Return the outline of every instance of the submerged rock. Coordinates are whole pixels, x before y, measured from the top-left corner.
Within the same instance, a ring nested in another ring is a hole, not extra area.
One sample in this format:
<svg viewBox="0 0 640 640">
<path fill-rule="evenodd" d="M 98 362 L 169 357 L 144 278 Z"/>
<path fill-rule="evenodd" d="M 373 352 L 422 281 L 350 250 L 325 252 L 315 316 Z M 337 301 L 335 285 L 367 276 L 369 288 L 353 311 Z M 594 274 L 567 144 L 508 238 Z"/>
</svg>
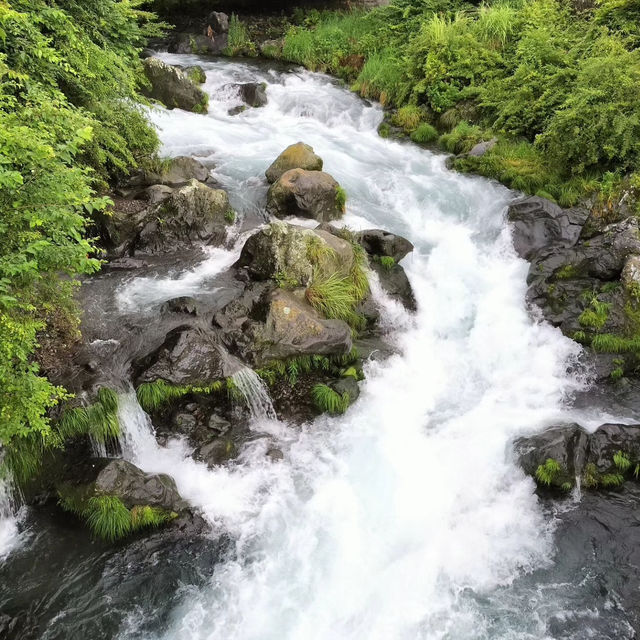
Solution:
<svg viewBox="0 0 640 640">
<path fill-rule="evenodd" d="M 320 222 L 327 222 L 340 218 L 344 213 L 344 196 L 338 183 L 327 173 L 320 171 L 310 171 L 302 169 L 293 169 L 286 172 L 270 187 L 267 198 L 267 212 L 271 215 L 281 218 L 288 216 L 293 216 L 316 219 Z"/>
<path fill-rule="evenodd" d="M 283 174 L 292 169 L 303 169 L 307 171 L 321 171 L 323 167 L 323 159 L 316 155 L 312 147 L 302 142 L 298 142 L 288 147 L 281 153 L 265 172 L 268 182 L 272 184 L 278 180 Z"/>
<path fill-rule="evenodd" d="M 242 83 L 237 85 L 241 99 L 248 106 L 256 108 L 261 107 L 267 104 L 266 87 L 266 83 Z"/>
<path fill-rule="evenodd" d="M 412 243 L 404 237 L 379 229 L 369 229 L 357 233 L 358 240 L 369 255 L 381 257 L 387 256 L 393 258 L 395 262 L 399 262 L 409 253 L 413 251 L 414 247 Z"/>
<path fill-rule="evenodd" d="M 144 89 L 147 96 L 160 101 L 168 108 L 178 108 L 199 113 L 207 113 L 208 96 L 193 81 L 186 73 L 177 68 L 165 63 L 157 58 L 151 57 L 143 61 L 144 72 L 150 84 L 149 88 Z"/>
</svg>

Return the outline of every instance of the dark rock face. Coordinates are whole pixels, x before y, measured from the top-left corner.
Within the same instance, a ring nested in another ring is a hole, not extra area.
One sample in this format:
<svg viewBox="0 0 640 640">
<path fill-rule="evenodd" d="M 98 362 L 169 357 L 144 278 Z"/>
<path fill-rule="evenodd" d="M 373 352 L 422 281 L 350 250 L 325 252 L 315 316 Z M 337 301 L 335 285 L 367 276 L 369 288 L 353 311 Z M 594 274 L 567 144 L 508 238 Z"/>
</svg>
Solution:
<svg viewBox="0 0 640 640">
<path fill-rule="evenodd" d="M 189 77 L 186 73 L 153 57 L 145 58 L 143 66 L 145 74 L 151 86 L 146 91 L 148 97 L 158 100 L 168 108 L 180 108 L 188 111 L 201 112 L 206 112 L 207 96 Z"/>
<path fill-rule="evenodd" d="M 514 247 L 519 255 L 524 258 L 528 258 L 537 250 L 552 244 L 561 244 L 565 246 L 572 246 L 577 242 L 584 224 L 588 216 L 588 211 L 576 209 L 563 210 L 553 202 L 537 196 L 530 196 L 516 201 L 509 206 L 508 217 L 511 224 Z"/>
<path fill-rule="evenodd" d="M 225 377 L 225 360 L 215 334 L 201 329 L 178 329 L 169 333 L 165 342 L 159 350 L 142 362 L 134 363 L 134 367 L 142 372 L 138 378 L 138 383 L 154 381 L 160 379 L 175 385 L 192 385 L 202 384 Z"/>
<path fill-rule="evenodd" d="M 226 240 L 230 208 L 228 196 L 223 190 L 211 188 L 193 178 L 187 185 L 176 189 L 160 185 L 151 186 L 148 191 L 148 205 L 133 211 L 129 208 L 116 208 L 110 215 L 102 217 L 100 221 L 101 237 L 111 256 L 120 257 L 125 255 L 165 253 L 189 250 L 205 244 L 220 245 Z M 175 174 L 175 180 L 181 179 Z"/>
<path fill-rule="evenodd" d="M 572 479 L 587 474 L 601 474 L 622 473 L 626 471 L 615 467 L 614 456 L 620 451 L 631 460 L 637 460 L 640 453 L 640 425 L 603 424 L 596 431 L 590 434 L 577 424 L 571 424 L 551 428 L 542 433 L 531 437 L 521 438 L 515 441 L 514 448 L 520 464 L 527 475 L 535 476 L 536 470 L 550 458 L 561 464 L 563 474 Z M 582 484 L 588 488 L 597 485 L 597 477 L 590 477 Z"/>
<path fill-rule="evenodd" d="M 329 174 L 319 171 L 306 171 L 302 169 L 292 169 L 283 174 L 271 187 L 268 192 L 267 211 L 270 215 L 280 218 L 294 216 L 316 219 L 320 222 L 327 222 L 340 218 L 344 213 L 338 198 L 338 184 Z"/>
<path fill-rule="evenodd" d="M 403 304 L 408 310 L 413 311 L 417 310 L 417 305 L 411 284 L 402 266 L 396 264 L 389 268 L 385 268 L 379 262 L 371 261 L 371 268 L 378 274 L 382 287 L 391 298 Z"/>
<path fill-rule="evenodd" d="M 263 83 L 243 83 L 238 85 L 240 96 L 243 102 L 249 106 L 256 108 L 261 107 L 267 104 L 266 85 Z"/>
<path fill-rule="evenodd" d="M 386 256 L 392 257 L 397 263 L 409 253 L 413 251 L 414 247 L 410 241 L 400 236 L 378 229 L 371 229 L 360 232 L 357 238 L 369 255 L 381 257 Z"/>
<path fill-rule="evenodd" d="M 190 248 L 200 243 L 219 245 L 225 241 L 228 222 L 226 217 L 230 209 L 228 197 L 225 191 L 211 188 L 193 179 L 189 184 L 175 191 L 155 209 L 135 241 L 136 250 L 149 253 L 178 251 Z"/>
<path fill-rule="evenodd" d="M 134 465 L 124 460 L 114 460 L 101 470 L 95 481 L 96 490 L 101 493 L 118 496 L 129 509 L 137 505 L 146 505 L 156 507 L 175 512 L 179 512 L 187 509 L 187 504 L 178 493 L 175 483 L 172 478 L 164 474 L 146 474 Z"/>
</svg>

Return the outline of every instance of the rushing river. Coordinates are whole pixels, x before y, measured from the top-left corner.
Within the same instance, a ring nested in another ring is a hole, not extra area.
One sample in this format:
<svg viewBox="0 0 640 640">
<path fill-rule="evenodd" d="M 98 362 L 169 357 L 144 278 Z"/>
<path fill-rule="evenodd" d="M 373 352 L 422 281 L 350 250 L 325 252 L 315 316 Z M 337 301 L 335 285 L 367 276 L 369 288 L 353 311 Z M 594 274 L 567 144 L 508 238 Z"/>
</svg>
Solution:
<svg viewBox="0 0 640 640">
<path fill-rule="evenodd" d="M 342 418 L 321 418 L 301 429 L 274 419 L 267 393 L 249 372 L 241 372 L 240 386 L 251 400 L 255 433 L 268 434 L 285 456 L 276 463 L 265 457 L 265 439 L 256 438 L 242 450 L 238 464 L 212 470 L 192 460 L 182 440 L 158 446 L 150 423 L 131 393 L 122 398 L 123 455 L 145 470 L 172 474 L 182 495 L 202 511 L 216 533 L 229 539 L 229 551 L 214 563 L 187 557 L 179 561 L 198 563 L 199 581 L 148 605 L 118 601 L 118 581 L 127 582 L 126 573 L 111 581 L 121 618 L 111 636 L 124 640 L 528 640 L 548 638 L 634 638 L 623 611 L 585 578 L 583 584 L 555 575 L 554 520 L 539 505 L 533 482 L 516 467 L 509 445 L 513 439 L 568 418 L 567 399 L 584 385 L 579 375 L 566 373 L 580 349 L 550 326 L 533 320 L 524 303 L 528 264 L 514 255 L 505 221 L 505 207 L 514 194 L 499 185 L 446 170 L 444 157 L 411 145 L 379 138 L 376 131 L 383 113 L 324 76 L 300 71 L 276 71 L 250 64 L 165 55 L 170 63 L 202 63 L 211 97 L 209 115 L 159 110 L 152 113 L 167 155 L 192 155 L 215 166 L 213 176 L 224 186 L 241 216 L 261 215 L 266 191 L 263 171 L 286 146 L 299 140 L 311 145 L 349 195 L 344 223 L 354 229 L 380 227 L 410 238 L 416 250 L 403 261 L 417 298 L 419 311 L 411 316 L 375 288 L 396 356 L 368 364 L 360 398 Z M 211 277 L 232 265 L 245 238 L 241 235 L 230 250 L 214 249 L 201 264 L 163 278 L 131 280 L 112 294 L 121 313 L 143 312 L 178 295 L 198 295 Z M 52 617 L 42 637 L 102 639 L 77 621 L 97 615 L 87 603 Z M 226 112 L 240 102 L 226 84 L 252 81 L 268 82 L 268 105 L 232 116 Z M 77 573 L 88 594 L 97 577 L 87 569 Z M 0 546 L 7 527 L 16 523 L 0 523 Z"/>
</svg>

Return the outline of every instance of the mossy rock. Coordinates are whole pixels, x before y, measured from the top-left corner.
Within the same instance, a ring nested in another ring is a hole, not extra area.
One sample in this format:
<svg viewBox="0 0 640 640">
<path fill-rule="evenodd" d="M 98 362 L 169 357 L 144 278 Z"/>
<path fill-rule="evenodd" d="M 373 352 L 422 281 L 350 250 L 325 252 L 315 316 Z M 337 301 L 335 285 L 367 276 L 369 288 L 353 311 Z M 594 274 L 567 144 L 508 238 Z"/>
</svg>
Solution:
<svg viewBox="0 0 640 640">
<path fill-rule="evenodd" d="M 208 97 L 185 72 L 154 57 L 143 60 L 143 66 L 146 77 L 150 85 L 143 90 L 147 96 L 161 102 L 169 109 L 178 108 L 199 113 L 207 113 Z"/>
<path fill-rule="evenodd" d="M 321 171 L 323 167 L 323 159 L 316 155 L 312 147 L 302 142 L 298 142 L 288 147 L 280 154 L 267 170 L 265 174 L 269 183 L 273 185 L 283 174 L 292 169 L 303 169 L 309 171 Z"/>
</svg>

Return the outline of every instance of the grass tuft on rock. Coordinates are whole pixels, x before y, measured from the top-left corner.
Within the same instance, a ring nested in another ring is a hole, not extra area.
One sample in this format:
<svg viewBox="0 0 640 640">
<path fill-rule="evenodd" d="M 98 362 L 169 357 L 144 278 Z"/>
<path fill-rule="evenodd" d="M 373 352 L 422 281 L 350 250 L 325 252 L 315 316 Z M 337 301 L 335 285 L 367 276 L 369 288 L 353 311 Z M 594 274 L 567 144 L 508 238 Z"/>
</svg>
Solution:
<svg viewBox="0 0 640 640">
<path fill-rule="evenodd" d="M 548 458 L 544 463 L 538 466 L 535 473 L 535 477 L 538 483 L 548 487 L 552 486 L 558 479 L 562 471 L 562 467 L 559 462 L 552 458 Z"/>
<path fill-rule="evenodd" d="M 350 397 L 347 392 L 340 394 L 325 384 L 317 384 L 312 389 L 312 396 L 315 406 L 323 413 L 328 413 L 334 415 L 342 414 L 346 411 L 350 404 Z"/>
</svg>

